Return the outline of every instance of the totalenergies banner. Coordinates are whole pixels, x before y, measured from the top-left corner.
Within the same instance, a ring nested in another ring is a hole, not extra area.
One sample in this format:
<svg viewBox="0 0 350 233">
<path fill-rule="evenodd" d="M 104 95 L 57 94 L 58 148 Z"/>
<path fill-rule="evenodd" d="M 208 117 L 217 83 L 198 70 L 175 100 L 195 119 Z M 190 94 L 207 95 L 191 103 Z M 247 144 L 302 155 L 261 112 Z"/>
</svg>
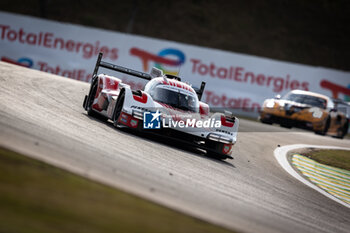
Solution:
<svg viewBox="0 0 350 233">
<path fill-rule="evenodd" d="M 337 70 L 290 63 L 259 57 L 246 55 L 201 47 L 163 40 L 149 38 L 122 33 L 62 23 L 25 16 L 0 12 L 0 59 L 4 61 L 83 81 L 89 81 L 99 52 L 103 52 L 105 61 L 148 73 L 154 65 L 167 73 L 176 74 L 193 85 L 199 87 L 202 80 L 207 83 L 202 100 L 206 102 L 212 107 L 221 107 L 239 109 L 240 114 L 256 115 L 264 99 L 273 97 L 278 94 L 282 95 L 293 89 L 308 90 L 349 101 L 350 91 L 350 73 Z M 116 73 L 114 75 L 122 79 L 136 89 L 144 86 L 146 81 Z"/>
</svg>

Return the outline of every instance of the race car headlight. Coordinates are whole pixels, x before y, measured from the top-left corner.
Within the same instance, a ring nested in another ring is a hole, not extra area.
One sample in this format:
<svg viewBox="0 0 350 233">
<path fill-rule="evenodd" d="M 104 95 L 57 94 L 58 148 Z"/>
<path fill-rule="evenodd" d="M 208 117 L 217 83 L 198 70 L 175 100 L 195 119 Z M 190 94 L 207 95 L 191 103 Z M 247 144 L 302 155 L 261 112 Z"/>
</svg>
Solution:
<svg viewBox="0 0 350 233">
<path fill-rule="evenodd" d="M 275 104 L 274 100 L 269 100 L 268 102 L 267 100 L 266 107 L 269 108 L 273 108 Z"/>
<path fill-rule="evenodd" d="M 322 112 L 319 108 L 313 107 L 314 108 L 310 108 L 309 111 L 310 112 L 311 112 L 313 117 L 316 118 L 322 118 L 323 114 L 323 110 Z"/>
<path fill-rule="evenodd" d="M 135 110 L 132 111 L 132 116 L 137 119 L 142 120 L 143 120 L 143 115 L 144 115 L 143 111 Z"/>
<path fill-rule="evenodd" d="M 220 142 L 223 143 L 228 144 L 232 143 L 232 139 L 228 137 L 225 136 L 212 133 L 208 135 L 208 139 L 214 141 Z"/>
</svg>

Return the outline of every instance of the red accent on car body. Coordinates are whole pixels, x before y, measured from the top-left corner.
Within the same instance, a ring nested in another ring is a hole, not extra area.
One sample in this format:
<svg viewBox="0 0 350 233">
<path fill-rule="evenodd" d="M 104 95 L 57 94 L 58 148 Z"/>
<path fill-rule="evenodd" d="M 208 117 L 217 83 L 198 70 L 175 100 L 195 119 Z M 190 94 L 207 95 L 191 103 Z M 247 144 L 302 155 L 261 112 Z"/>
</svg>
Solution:
<svg viewBox="0 0 350 233">
<path fill-rule="evenodd" d="M 227 120 L 225 116 L 222 115 L 221 118 L 221 122 L 223 126 L 229 127 L 233 127 L 234 126 L 234 122 L 231 122 Z"/>
<path fill-rule="evenodd" d="M 103 110 L 102 108 L 104 104 L 108 97 L 109 96 L 117 95 L 114 93 L 113 92 L 109 93 L 108 91 L 106 95 L 106 93 L 102 93 L 102 90 L 114 91 L 118 90 L 120 80 L 114 77 L 105 75 L 104 75 L 99 76 L 99 77 L 97 90 L 95 95 L 94 100 L 95 103 L 92 107 L 98 111 L 102 111 Z"/>
<path fill-rule="evenodd" d="M 159 82 L 163 83 L 161 84 L 173 86 L 184 89 L 185 90 L 189 91 L 193 93 L 195 93 L 194 89 L 189 85 L 180 81 L 171 79 L 167 79 L 167 81 L 163 80 Z"/>
<path fill-rule="evenodd" d="M 199 111 L 201 115 L 203 115 L 208 116 L 209 114 L 209 105 L 205 103 L 201 102 L 199 102 Z"/>
<path fill-rule="evenodd" d="M 137 101 L 145 104 L 146 103 L 148 98 L 147 96 L 148 95 L 142 92 L 142 96 L 134 95 L 133 96 L 134 100 L 136 100 Z"/>
<path fill-rule="evenodd" d="M 102 108 L 102 107 L 107 98 L 106 96 L 101 93 L 98 98 L 97 101 L 97 103 L 93 104 L 93 106 L 92 107 L 97 110 L 100 111 L 104 110 Z"/>
<path fill-rule="evenodd" d="M 233 145 L 234 144 L 224 144 L 223 147 L 222 153 L 224 154 L 228 154 L 231 153 Z"/>
<path fill-rule="evenodd" d="M 92 105 L 92 108 L 98 110 L 98 111 L 102 111 L 102 108 L 103 102 L 105 99 L 105 97 L 101 95 L 101 92 L 103 88 L 103 80 L 100 78 L 98 81 L 98 85 L 94 99 L 94 103 L 97 98 L 97 102 Z"/>
<path fill-rule="evenodd" d="M 122 112 L 121 113 L 118 119 L 118 123 L 120 123 L 131 128 L 137 128 L 139 121 L 139 120 L 133 117 L 132 116 L 132 115 Z"/>
<path fill-rule="evenodd" d="M 104 89 L 111 90 L 117 90 L 119 86 L 119 80 L 117 80 L 111 77 L 106 76 L 104 82 L 105 86 L 104 84 Z"/>
</svg>

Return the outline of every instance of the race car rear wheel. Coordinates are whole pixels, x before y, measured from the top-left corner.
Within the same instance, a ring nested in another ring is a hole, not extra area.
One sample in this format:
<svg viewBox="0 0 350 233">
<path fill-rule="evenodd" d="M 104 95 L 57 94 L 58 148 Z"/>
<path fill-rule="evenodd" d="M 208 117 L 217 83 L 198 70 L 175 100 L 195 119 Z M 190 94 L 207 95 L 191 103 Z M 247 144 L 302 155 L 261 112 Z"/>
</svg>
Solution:
<svg viewBox="0 0 350 233">
<path fill-rule="evenodd" d="M 84 101 L 84 105 L 86 100 L 88 102 L 86 103 L 87 109 L 87 113 L 88 115 L 103 121 L 107 121 L 109 119 L 99 114 L 95 111 L 92 108 L 93 103 L 97 90 L 98 86 L 97 82 L 94 82 L 92 85 L 92 87 L 89 94 Z"/>
<path fill-rule="evenodd" d="M 262 119 L 260 119 L 260 122 L 266 124 L 272 125 L 273 123 L 273 122 L 268 120 Z"/>
<path fill-rule="evenodd" d="M 124 93 L 123 89 L 118 97 L 115 108 L 114 107 L 113 122 L 114 126 L 118 127 L 118 120 L 123 108 L 125 97 L 125 91 Z"/>
<path fill-rule="evenodd" d="M 97 84 L 96 82 L 92 84 L 92 87 L 90 92 L 87 98 L 87 112 L 89 116 L 96 116 L 96 112 L 93 111 L 92 106 L 94 98 L 96 94 L 97 88 Z"/>
<path fill-rule="evenodd" d="M 281 127 L 291 129 L 292 127 L 293 126 L 289 123 L 285 122 L 281 122 L 280 125 Z"/>
<path fill-rule="evenodd" d="M 344 125 L 341 129 L 341 130 L 340 134 L 338 138 L 342 139 L 346 136 L 344 135 L 347 135 L 349 127 L 349 121 L 347 118 L 346 121 Z"/>
</svg>

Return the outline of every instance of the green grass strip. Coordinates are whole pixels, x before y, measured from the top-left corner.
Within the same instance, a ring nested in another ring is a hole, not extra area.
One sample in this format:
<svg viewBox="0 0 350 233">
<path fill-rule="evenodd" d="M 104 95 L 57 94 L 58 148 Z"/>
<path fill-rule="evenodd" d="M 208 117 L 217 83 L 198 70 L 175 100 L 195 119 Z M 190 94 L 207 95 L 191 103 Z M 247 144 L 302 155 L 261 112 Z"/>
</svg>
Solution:
<svg viewBox="0 0 350 233">
<path fill-rule="evenodd" d="M 15 233 L 43 233 L 82 232 L 86 233 L 107 232 L 150 232 L 154 233 L 161 232 L 233 232 L 226 229 L 180 213 L 121 191 L 84 178 L 63 170 L 5 149 L 0 148 L 0 232 Z"/>
<path fill-rule="evenodd" d="M 334 167 L 347 170 L 346 173 L 349 174 L 350 168 L 350 150 L 316 150 L 305 155 L 309 158 L 318 162 L 322 164 L 325 164 Z"/>
</svg>

